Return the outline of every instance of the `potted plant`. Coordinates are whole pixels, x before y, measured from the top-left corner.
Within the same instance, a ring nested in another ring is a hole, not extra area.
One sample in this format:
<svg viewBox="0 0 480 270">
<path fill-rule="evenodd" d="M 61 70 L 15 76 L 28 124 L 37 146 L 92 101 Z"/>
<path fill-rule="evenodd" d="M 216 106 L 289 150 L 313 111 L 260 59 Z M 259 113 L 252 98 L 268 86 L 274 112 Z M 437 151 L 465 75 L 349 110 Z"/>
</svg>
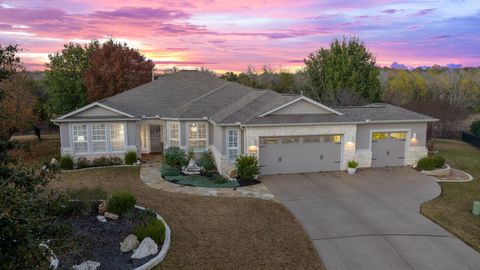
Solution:
<svg viewBox="0 0 480 270">
<path fill-rule="evenodd" d="M 347 165 L 348 169 L 347 167 L 348 174 L 352 175 L 356 173 L 356 170 L 359 164 L 357 161 L 353 160 L 349 161 L 348 161 Z"/>
</svg>

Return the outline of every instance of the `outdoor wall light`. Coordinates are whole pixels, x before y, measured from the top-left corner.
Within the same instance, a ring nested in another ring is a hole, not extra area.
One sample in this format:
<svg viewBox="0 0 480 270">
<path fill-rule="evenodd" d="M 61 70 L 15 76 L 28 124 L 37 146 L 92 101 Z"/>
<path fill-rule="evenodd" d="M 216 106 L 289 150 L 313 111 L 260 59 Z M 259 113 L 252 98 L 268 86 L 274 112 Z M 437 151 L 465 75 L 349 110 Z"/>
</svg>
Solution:
<svg viewBox="0 0 480 270">
<path fill-rule="evenodd" d="M 412 143 L 416 143 L 417 139 L 417 134 L 416 133 L 412 133 L 411 140 Z"/>
<path fill-rule="evenodd" d="M 252 145 L 248 146 L 248 152 L 252 154 L 253 154 L 257 153 L 258 149 L 256 145 Z"/>
</svg>

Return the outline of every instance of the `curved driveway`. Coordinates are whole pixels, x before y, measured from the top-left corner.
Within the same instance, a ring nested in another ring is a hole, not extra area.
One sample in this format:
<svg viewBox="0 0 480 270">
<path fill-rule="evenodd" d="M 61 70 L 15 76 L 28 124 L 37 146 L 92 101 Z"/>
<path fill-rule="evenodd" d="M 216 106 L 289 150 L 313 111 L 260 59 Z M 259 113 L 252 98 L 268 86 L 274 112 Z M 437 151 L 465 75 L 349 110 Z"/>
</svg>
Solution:
<svg viewBox="0 0 480 270">
<path fill-rule="evenodd" d="M 324 173 L 315 173 L 263 176 L 262 180 L 267 187 L 296 217 L 302 224 L 312 240 L 327 269 L 456 269 L 480 269 L 480 254 L 436 224 L 419 213 L 421 203 L 436 197 L 441 193 L 439 185 L 430 178 L 409 168 L 368 169 L 352 176 L 340 172 Z"/>
</svg>

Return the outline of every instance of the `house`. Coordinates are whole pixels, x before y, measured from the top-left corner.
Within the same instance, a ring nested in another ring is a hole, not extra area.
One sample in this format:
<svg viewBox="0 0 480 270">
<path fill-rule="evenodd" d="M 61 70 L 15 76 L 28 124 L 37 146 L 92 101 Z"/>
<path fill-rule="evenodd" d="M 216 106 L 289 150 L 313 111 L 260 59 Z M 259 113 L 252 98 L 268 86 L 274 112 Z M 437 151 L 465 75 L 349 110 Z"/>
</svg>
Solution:
<svg viewBox="0 0 480 270">
<path fill-rule="evenodd" d="M 125 151 L 136 151 L 138 156 L 147 153 L 161 152 L 168 147 L 177 146 L 197 152 L 211 150 L 219 170 L 224 174 L 233 166 L 238 155 L 252 154 L 258 156 L 262 176 L 267 174 L 345 170 L 348 160 L 357 160 L 360 167 L 402 166 L 415 164 L 418 159 L 427 155 L 426 140 L 427 123 L 437 120 L 427 116 L 389 104 L 374 104 L 350 107 L 329 107 L 301 95 L 285 95 L 269 90 L 258 90 L 233 82 L 225 81 L 205 73 L 196 71 L 184 71 L 175 73 L 108 98 L 90 104 L 52 120 L 61 126 L 61 154 L 79 157 L 119 156 L 123 158 Z"/>
</svg>

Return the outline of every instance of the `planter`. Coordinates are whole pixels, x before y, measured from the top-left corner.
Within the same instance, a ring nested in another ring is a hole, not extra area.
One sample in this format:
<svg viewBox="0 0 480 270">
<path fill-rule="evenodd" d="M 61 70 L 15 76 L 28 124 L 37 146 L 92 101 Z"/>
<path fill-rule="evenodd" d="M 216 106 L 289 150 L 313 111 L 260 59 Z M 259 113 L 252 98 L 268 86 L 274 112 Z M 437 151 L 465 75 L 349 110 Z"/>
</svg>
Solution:
<svg viewBox="0 0 480 270">
<path fill-rule="evenodd" d="M 451 167 L 447 164 L 445 164 L 443 168 L 435 169 L 431 171 L 426 171 L 422 170 L 421 172 L 427 175 L 432 176 L 445 176 L 450 175 Z"/>
<path fill-rule="evenodd" d="M 357 168 L 347 168 L 347 170 L 348 174 L 353 175 L 356 173 Z"/>
</svg>

